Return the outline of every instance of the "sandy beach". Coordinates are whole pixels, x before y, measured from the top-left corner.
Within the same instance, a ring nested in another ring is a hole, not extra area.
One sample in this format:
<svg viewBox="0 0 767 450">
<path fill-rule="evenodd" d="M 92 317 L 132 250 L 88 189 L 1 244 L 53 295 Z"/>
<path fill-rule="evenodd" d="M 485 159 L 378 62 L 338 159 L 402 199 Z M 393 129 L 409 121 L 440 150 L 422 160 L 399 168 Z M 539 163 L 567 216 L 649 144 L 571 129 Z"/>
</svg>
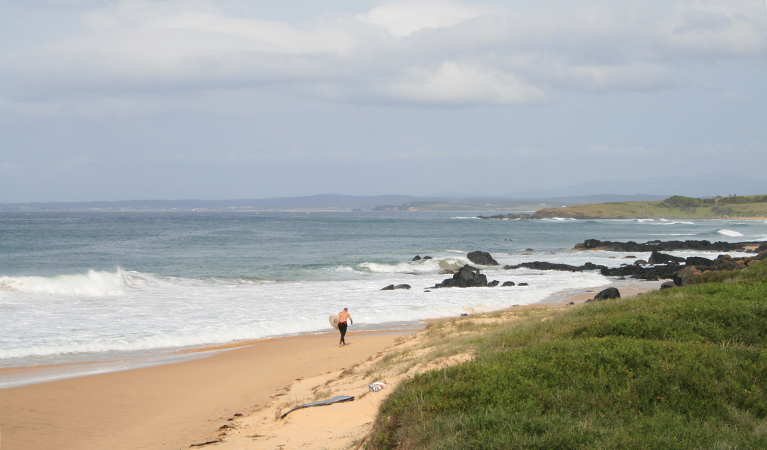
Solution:
<svg viewBox="0 0 767 450">
<path fill-rule="evenodd" d="M 401 372 L 388 372 L 384 363 L 391 354 L 409 352 L 418 355 L 421 351 L 425 333 L 414 329 L 383 332 L 357 332 L 352 326 L 347 336 L 348 346 L 339 347 L 337 333 L 290 337 L 260 341 L 182 362 L 33 384 L 0 390 L 0 426 L 2 450 L 37 450 L 50 449 L 95 450 L 182 449 L 187 448 L 220 449 L 267 449 L 308 448 L 343 449 L 359 447 L 370 428 L 380 404 L 398 383 L 415 373 L 470 359 L 468 354 L 433 360 L 425 358 Z M 564 293 L 550 303 L 511 308 L 518 311 L 533 308 L 565 308 L 571 302 L 578 305 L 599 290 Z M 281 415 L 295 406 L 326 399 L 338 395 L 355 396 L 353 401 L 295 410 L 282 419 Z M 657 289 L 660 283 L 640 282 L 619 286 L 623 297 Z M 386 384 L 380 392 L 371 392 L 367 386 L 377 380 Z M 513 321 L 513 313 L 503 317 Z"/>
</svg>

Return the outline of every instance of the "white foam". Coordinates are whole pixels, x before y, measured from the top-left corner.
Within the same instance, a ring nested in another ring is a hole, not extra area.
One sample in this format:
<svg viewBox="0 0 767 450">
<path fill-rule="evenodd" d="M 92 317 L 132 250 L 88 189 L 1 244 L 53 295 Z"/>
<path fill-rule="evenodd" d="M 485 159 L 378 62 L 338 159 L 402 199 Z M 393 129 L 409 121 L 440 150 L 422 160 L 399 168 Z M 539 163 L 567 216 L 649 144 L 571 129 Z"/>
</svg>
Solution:
<svg viewBox="0 0 767 450">
<path fill-rule="evenodd" d="M 132 279 L 132 274 L 119 269 L 115 273 L 91 270 L 86 274 L 70 274 L 51 277 L 29 276 L 22 276 L 18 277 L 8 276 L 0 277 L 0 290 L 70 296 L 95 297 L 109 295 L 119 295 L 124 294 L 129 284 L 137 284 L 144 280 L 139 277 Z"/>
<path fill-rule="evenodd" d="M 81 295 L 62 295 L 61 291 L 73 293 L 77 290 L 58 289 L 58 296 L 36 291 L 13 292 L 0 305 L 0 313 L 13 310 L 15 322 L 4 324 L 4 339 L 0 354 L 3 366 L 47 364 L 51 362 L 120 359 L 125 352 L 160 351 L 284 335 L 328 331 L 327 316 L 349 306 L 356 325 L 374 326 L 380 324 L 458 315 L 468 311 L 485 311 L 538 302 L 561 290 L 607 284 L 607 279 L 597 273 L 542 272 L 529 270 L 504 270 L 497 267 L 483 269 L 489 280 L 528 282 L 531 286 L 463 289 L 453 288 L 429 289 L 449 276 L 438 273 L 441 264 L 454 264 L 445 258 L 416 263 L 370 266 L 377 270 L 351 280 L 245 283 L 240 280 L 196 280 L 156 276 L 122 271 L 101 273 L 102 278 L 126 279 L 142 288 L 129 288 L 125 282 L 117 295 L 110 289 L 102 289 L 100 296 L 92 296 L 92 289 Z M 411 284 L 411 290 L 381 291 L 387 284 Z M 86 280 L 94 277 L 90 274 L 80 276 Z M 422 267 L 423 273 L 412 269 Z"/>
<path fill-rule="evenodd" d="M 721 229 L 717 231 L 718 233 L 726 236 L 735 237 L 740 237 L 744 236 L 743 234 L 737 231 L 725 229 Z"/>
<path fill-rule="evenodd" d="M 441 259 L 433 258 L 394 264 L 385 264 L 369 262 L 362 263 L 358 266 L 364 271 L 380 274 L 395 274 L 418 273 L 430 273 L 438 271 L 441 269 L 457 269 L 468 263 L 468 260 L 464 258 L 445 258 Z M 359 270 L 351 268 L 357 272 Z"/>
</svg>

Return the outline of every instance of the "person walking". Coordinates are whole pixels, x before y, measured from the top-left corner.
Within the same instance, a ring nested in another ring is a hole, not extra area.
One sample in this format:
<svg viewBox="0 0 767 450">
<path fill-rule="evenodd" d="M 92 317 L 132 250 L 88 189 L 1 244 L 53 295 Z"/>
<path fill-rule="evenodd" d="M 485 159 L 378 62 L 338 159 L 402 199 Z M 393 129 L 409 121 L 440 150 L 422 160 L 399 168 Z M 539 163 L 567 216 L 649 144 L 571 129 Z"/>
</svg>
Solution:
<svg viewBox="0 0 767 450">
<path fill-rule="evenodd" d="M 346 344 L 345 341 L 345 336 L 347 329 L 348 325 L 353 324 L 353 321 L 348 311 L 348 308 L 344 308 L 344 310 L 338 313 L 339 322 L 338 324 L 338 328 L 341 334 L 339 346 L 340 347 Z"/>
</svg>

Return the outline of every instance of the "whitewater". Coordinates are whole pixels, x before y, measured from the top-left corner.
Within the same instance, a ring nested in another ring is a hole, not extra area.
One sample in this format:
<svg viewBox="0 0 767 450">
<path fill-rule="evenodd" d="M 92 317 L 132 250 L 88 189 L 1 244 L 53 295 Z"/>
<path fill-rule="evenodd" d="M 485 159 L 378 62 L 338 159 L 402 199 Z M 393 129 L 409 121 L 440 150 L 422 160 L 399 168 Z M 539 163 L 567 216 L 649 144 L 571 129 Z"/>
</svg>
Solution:
<svg viewBox="0 0 767 450">
<path fill-rule="evenodd" d="M 263 213 L 164 212 L 98 213 L 0 213 L 0 367 L 10 367 L 155 358 L 193 348 L 271 337 L 331 331 L 327 317 L 347 307 L 356 323 L 351 331 L 411 327 L 424 319 L 456 316 L 542 302 L 559 293 L 606 286 L 614 281 L 596 272 L 573 273 L 525 269 L 505 270 L 502 266 L 537 261 L 581 265 L 587 262 L 616 267 L 650 255 L 572 251 L 574 245 L 588 239 L 646 242 L 652 240 L 702 239 L 731 242 L 767 240 L 767 224 L 763 221 L 688 220 L 485 220 L 449 213 L 387 213 L 359 212 Z M 475 250 L 488 251 L 501 265 L 480 268 L 489 280 L 511 281 L 529 286 L 456 289 L 429 289 L 449 276 L 442 272 L 469 264 L 466 254 Z M 410 290 L 381 291 L 389 284 L 409 284 Z M 681 256 L 717 256 L 690 252 L 674 252 Z"/>
</svg>

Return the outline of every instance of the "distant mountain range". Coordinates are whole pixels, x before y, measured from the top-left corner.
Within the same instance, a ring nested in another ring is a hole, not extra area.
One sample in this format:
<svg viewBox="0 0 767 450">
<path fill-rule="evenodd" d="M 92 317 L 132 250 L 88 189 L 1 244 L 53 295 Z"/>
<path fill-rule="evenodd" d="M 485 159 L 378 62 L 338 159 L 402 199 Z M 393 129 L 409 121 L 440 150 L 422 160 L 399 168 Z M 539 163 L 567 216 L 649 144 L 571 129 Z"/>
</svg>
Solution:
<svg viewBox="0 0 767 450">
<path fill-rule="evenodd" d="M 297 197 L 281 197 L 258 199 L 216 200 L 143 200 L 121 201 L 67 202 L 10 203 L 0 204 L 0 211 L 189 211 L 198 210 L 221 211 L 302 211 L 320 210 L 339 211 L 364 210 L 395 211 L 413 210 L 428 211 L 532 211 L 543 208 L 590 203 L 641 200 L 661 200 L 665 197 L 643 195 L 638 196 L 605 195 L 540 199 L 496 198 L 479 198 L 420 197 L 400 195 L 368 196 L 354 196 L 334 194 L 317 195 Z"/>
<path fill-rule="evenodd" d="M 495 197 L 468 197 L 455 194 L 432 196 L 387 195 L 371 196 L 361 196 L 334 194 L 323 194 L 295 197 L 277 197 L 254 199 L 214 200 L 142 200 L 120 201 L 57 202 L 0 203 L 0 211 L 183 211 L 200 210 L 223 211 L 309 211 L 314 210 L 347 211 L 352 210 L 486 211 L 533 211 L 544 208 L 598 203 L 663 200 L 673 195 L 681 195 L 700 198 L 719 196 L 767 194 L 767 182 L 732 175 L 713 174 L 702 176 L 678 177 L 659 177 L 640 180 L 593 181 L 562 188 L 528 190 Z"/>
</svg>

